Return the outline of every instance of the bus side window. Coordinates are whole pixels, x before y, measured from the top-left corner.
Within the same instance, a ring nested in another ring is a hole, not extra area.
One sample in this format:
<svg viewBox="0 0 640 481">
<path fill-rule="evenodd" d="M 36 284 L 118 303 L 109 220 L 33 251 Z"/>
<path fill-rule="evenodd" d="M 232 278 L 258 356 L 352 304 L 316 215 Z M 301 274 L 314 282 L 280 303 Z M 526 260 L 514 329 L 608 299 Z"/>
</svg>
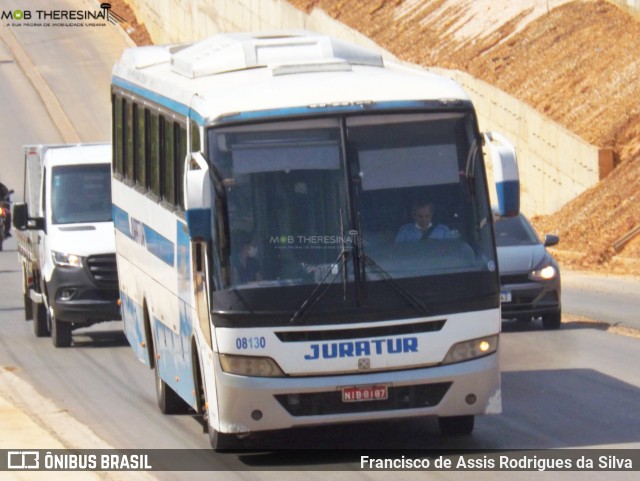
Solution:
<svg viewBox="0 0 640 481">
<path fill-rule="evenodd" d="M 162 199 L 171 205 L 175 205 L 175 168 L 174 131 L 172 122 L 164 117 L 161 117 L 161 133 L 163 150 L 161 156 L 164 160 L 162 167 L 163 176 L 161 189 Z"/>
<path fill-rule="evenodd" d="M 123 123 L 124 107 L 124 99 L 113 94 L 112 107 L 113 105 L 113 137 L 114 135 L 113 144 L 114 148 L 113 157 L 114 162 L 113 171 L 117 174 L 124 175 L 124 158 L 123 154 L 124 150 L 124 128 Z"/>
<path fill-rule="evenodd" d="M 176 180 L 175 184 L 176 196 L 176 204 L 180 210 L 184 211 L 184 185 L 182 180 L 184 175 L 184 165 L 187 154 L 187 134 L 186 127 L 182 126 L 178 123 L 174 123 L 175 137 L 175 158 L 176 166 L 175 164 Z"/>
<path fill-rule="evenodd" d="M 146 176 L 146 152 L 145 129 L 146 110 L 141 109 L 137 104 L 134 104 L 134 164 L 135 180 L 136 184 L 144 189 L 147 187 Z"/>
<path fill-rule="evenodd" d="M 133 182 L 135 181 L 134 168 L 134 129 L 134 104 L 130 101 L 126 101 L 124 107 L 124 115 L 125 119 L 124 126 L 124 170 L 125 178 Z"/>
<path fill-rule="evenodd" d="M 149 187 L 152 193 L 159 199 L 161 194 L 161 167 L 160 144 L 161 140 L 160 135 L 160 118 L 158 114 L 154 112 L 150 113 L 149 132 L 149 155 L 148 157 L 150 161 L 149 176 Z"/>
</svg>

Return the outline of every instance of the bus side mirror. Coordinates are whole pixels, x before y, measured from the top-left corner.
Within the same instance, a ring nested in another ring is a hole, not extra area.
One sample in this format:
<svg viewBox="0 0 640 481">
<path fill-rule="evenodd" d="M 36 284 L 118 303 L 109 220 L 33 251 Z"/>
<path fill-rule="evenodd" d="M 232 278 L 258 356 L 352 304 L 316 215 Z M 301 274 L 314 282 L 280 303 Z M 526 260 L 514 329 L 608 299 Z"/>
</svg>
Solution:
<svg viewBox="0 0 640 481">
<path fill-rule="evenodd" d="M 517 215 L 520 210 L 520 192 L 519 177 L 515 147 L 504 137 L 497 133 L 489 132 L 485 134 L 485 144 L 489 152 L 491 158 L 498 201 L 498 212 L 500 216 L 508 217 Z"/>
<path fill-rule="evenodd" d="M 189 235 L 192 240 L 209 241 L 212 234 L 211 181 L 209 175 L 209 168 L 207 163 L 201 153 L 197 152 L 191 154 L 187 160 L 187 166 L 184 189 L 185 195 L 185 214 L 187 222 L 187 227 Z"/>
</svg>

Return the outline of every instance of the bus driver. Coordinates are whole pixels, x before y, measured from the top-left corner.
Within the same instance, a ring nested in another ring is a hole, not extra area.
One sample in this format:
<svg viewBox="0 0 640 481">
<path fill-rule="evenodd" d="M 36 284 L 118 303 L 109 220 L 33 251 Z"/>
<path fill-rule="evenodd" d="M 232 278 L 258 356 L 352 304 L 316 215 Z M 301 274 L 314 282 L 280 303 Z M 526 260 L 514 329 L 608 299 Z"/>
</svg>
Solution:
<svg viewBox="0 0 640 481">
<path fill-rule="evenodd" d="M 453 235 L 448 227 L 442 224 L 436 224 L 432 223 L 434 210 L 433 203 L 429 202 L 420 202 L 415 204 L 412 209 L 412 215 L 414 223 L 405 224 L 400 228 L 395 240 L 396 243 L 413 242 L 425 239 L 452 239 Z"/>
</svg>

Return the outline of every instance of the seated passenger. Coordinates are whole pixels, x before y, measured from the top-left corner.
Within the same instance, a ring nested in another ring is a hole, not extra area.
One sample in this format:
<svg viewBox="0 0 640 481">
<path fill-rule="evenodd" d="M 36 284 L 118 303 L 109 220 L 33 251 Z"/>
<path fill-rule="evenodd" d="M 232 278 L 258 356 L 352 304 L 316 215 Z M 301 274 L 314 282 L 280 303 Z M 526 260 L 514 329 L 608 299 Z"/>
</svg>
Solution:
<svg viewBox="0 0 640 481">
<path fill-rule="evenodd" d="M 414 205 L 412 209 L 412 216 L 415 222 L 404 225 L 400 228 L 395 240 L 396 243 L 409 242 L 415 242 L 424 239 L 453 239 L 452 233 L 448 227 L 442 224 L 432 224 L 434 209 L 432 202 L 422 202 Z"/>
</svg>

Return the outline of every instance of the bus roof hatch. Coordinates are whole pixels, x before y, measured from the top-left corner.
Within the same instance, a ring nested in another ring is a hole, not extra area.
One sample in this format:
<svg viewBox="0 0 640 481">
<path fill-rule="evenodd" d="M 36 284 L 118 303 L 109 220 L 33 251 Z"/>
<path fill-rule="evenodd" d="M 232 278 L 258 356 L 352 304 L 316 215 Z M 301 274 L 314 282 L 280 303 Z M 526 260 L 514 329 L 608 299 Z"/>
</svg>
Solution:
<svg viewBox="0 0 640 481">
<path fill-rule="evenodd" d="M 234 71 L 262 67 L 292 66 L 311 62 L 333 64 L 340 61 L 353 65 L 383 66 L 382 56 L 376 52 L 323 35 L 304 31 L 273 34 L 257 33 L 241 33 L 221 34 L 191 45 L 174 53 L 171 58 L 172 71 L 186 77 L 194 78 Z"/>
</svg>

